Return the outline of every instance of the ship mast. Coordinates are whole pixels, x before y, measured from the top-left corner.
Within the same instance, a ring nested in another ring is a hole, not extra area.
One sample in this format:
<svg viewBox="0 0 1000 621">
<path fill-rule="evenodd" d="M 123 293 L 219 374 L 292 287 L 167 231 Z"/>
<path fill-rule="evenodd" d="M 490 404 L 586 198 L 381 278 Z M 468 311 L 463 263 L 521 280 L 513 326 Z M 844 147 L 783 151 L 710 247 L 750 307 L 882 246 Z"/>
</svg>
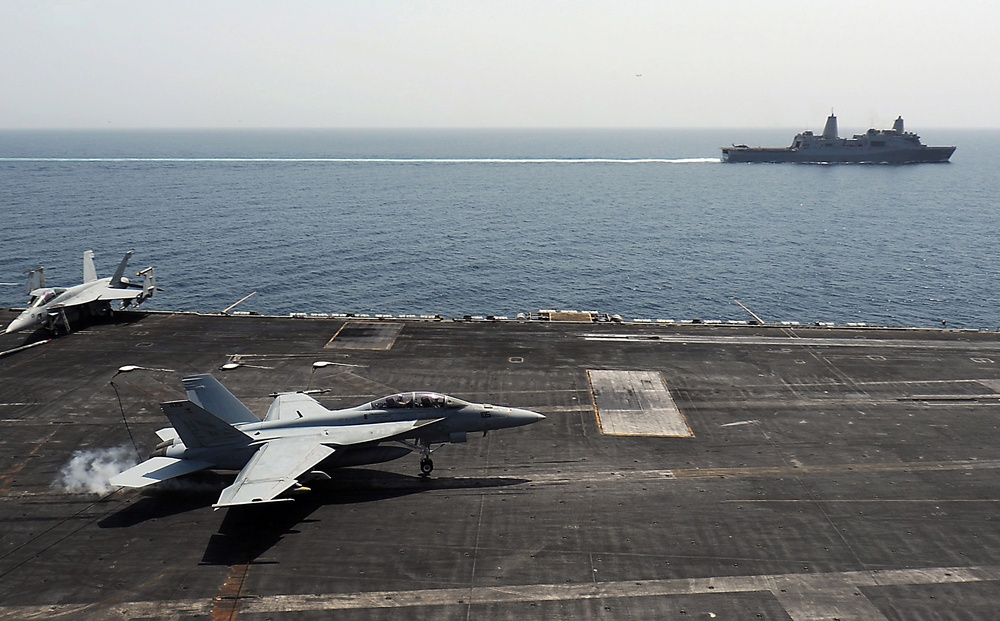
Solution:
<svg viewBox="0 0 1000 621">
<path fill-rule="evenodd" d="M 822 135 L 823 139 L 831 140 L 835 140 L 839 137 L 837 120 L 832 110 L 830 116 L 827 118 L 825 127 Z"/>
</svg>

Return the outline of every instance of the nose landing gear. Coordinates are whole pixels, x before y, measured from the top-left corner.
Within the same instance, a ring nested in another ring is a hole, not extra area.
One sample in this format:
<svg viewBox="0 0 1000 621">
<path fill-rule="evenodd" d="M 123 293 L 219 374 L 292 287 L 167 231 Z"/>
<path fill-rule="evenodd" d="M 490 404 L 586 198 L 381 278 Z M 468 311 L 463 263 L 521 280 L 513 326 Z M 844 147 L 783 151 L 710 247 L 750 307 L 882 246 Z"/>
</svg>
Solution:
<svg viewBox="0 0 1000 621">
<path fill-rule="evenodd" d="M 433 447 L 430 442 L 422 439 L 418 439 L 414 441 L 402 441 L 401 443 L 411 450 L 415 452 L 419 451 L 421 459 L 419 463 L 420 473 L 420 477 L 425 479 L 429 477 L 434 468 L 433 460 L 430 458 L 430 454 L 437 448 L 441 446 Z"/>
<path fill-rule="evenodd" d="M 421 454 L 420 467 L 421 477 L 428 478 L 434 467 L 432 459 L 429 457 L 432 450 L 430 443 L 420 442 L 419 445 Z"/>
</svg>

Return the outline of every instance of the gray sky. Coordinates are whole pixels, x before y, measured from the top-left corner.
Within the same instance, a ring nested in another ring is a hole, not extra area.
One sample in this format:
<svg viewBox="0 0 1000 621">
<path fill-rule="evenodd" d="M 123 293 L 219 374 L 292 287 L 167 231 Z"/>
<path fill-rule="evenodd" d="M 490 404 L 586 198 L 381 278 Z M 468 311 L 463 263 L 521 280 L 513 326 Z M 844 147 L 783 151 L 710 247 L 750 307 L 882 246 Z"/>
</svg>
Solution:
<svg viewBox="0 0 1000 621">
<path fill-rule="evenodd" d="M 1000 97 L 1000 3 L 989 0 L 712 1 L 380 0 L 337 1 L 172 0 L 165 2 L 126 0 L 0 0 L 0 128 L 273 127 L 770 127 L 819 128 L 832 107 L 838 115 L 842 132 L 889 126 L 898 114 L 916 131 L 930 127 L 997 127 Z"/>
</svg>

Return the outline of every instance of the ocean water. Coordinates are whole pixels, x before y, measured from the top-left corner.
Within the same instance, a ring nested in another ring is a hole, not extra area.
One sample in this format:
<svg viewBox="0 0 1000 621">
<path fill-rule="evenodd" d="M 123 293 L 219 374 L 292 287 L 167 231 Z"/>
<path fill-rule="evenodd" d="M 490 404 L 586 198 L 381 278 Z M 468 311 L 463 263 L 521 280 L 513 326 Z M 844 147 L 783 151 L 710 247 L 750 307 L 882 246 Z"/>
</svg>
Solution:
<svg viewBox="0 0 1000 621">
<path fill-rule="evenodd" d="M 993 155 L 1000 131 L 942 130 L 920 132 L 926 144 L 958 144 L 952 163 L 937 165 L 743 165 L 719 163 L 719 146 L 731 143 L 787 145 L 797 130 L 663 130 L 346 130 L 195 131 L 0 131 L 0 307 L 24 305 L 24 271 L 44 264 L 50 286 L 79 283 L 83 250 L 94 249 L 99 275 L 110 275 L 125 250 L 136 249 L 131 268 L 155 267 L 162 290 L 145 308 L 217 312 L 255 290 L 257 294 L 238 309 L 269 314 L 354 312 L 375 314 L 510 315 L 546 308 L 589 310 L 621 314 L 624 318 L 747 320 L 736 299 L 767 321 L 832 322 L 898 326 L 1000 328 L 998 196 L 1000 188 Z"/>
</svg>

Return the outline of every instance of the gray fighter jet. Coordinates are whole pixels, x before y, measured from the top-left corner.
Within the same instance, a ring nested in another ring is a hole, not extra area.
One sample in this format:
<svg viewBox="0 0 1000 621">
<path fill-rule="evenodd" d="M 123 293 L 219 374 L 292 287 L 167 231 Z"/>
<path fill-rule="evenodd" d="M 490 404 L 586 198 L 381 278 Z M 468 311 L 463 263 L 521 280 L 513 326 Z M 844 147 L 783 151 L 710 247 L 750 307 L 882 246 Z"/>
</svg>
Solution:
<svg viewBox="0 0 1000 621">
<path fill-rule="evenodd" d="M 223 490 L 214 508 L 292 500 L 278 497 L 290 488 L 303 489 L 302 482 L 330 478 L 326 471 L 333 468 L 387 462 L 416 451 L 421 454 L 420 471 L 426 477 L 434 470 L 430 454 L 435 445 L 465 442 L 468 433 L 528 425 L 546 417 L 528 410 L 468 402 L 434 392 L 404 392 L 346 409 L 331 411 L 305 393 L 278 393 L 262 421 L 209 373 L 182 379 L 189 399 L 162 403 L 161 408 L 173 426 L 156 432 L 161 442 L 148 460 L 109 479 L 114 486 L 140 488 L 203 469 L 240 470 L 233 484 Z"/>
<path fill-rule="evenodd" d="M 44 266 L 30 271 L 27 291 L 30 296 L 29 307 L 7 326 L 5 334 L 40 326 L 55 334 L 61 329 L 70 332 L 70 317 L 78 318 L 84 316 L 106 315 L 112 312 L 111 301 L 120 301 L 122 310 L 132 304 L 138 305 L 153 295 L 156 290 L 155 276 L 152 266 L 136 274 L 143 277 L 142 283 L 134 283 L 124 277 L 124 272 L 133 251 L 128 251 L 120 263 L 114 275 L 109 278 L 98 279 L 93 259 L 94 253 L 88 250 L 83 253 L 83 283 L 67 288 L 45 288 Z"/>
</svg>

